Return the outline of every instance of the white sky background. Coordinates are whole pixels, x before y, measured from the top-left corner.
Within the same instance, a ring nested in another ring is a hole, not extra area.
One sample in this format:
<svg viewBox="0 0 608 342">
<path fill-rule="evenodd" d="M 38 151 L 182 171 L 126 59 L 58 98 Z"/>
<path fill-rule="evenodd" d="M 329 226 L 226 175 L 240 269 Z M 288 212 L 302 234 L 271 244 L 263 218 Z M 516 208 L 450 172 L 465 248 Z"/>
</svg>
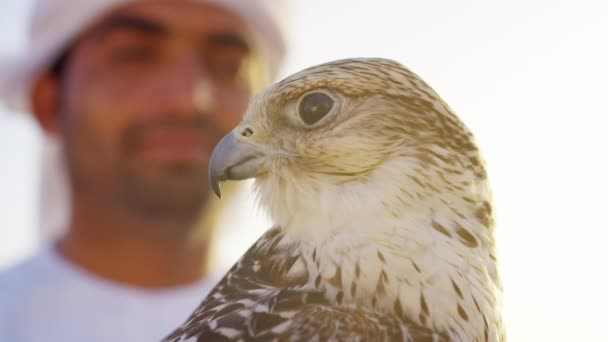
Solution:
<svg viewBox="0 0 608 342">
<path fill-rule="evenodd" d="M 375 56 L 396 59 L 424 78 L 446 101 L 474 132 L 485 155 L 494 192 L 501 271 L 505 287 L 505 317 L 510 341 L 567 341 L 608 340 L 608 331 L 604 328 L 608 303 L 608 280 L 606 276 L 608 225 L 605 220 L 608 165 L 605 152 L 608 142 L 605 118 L 608 114 L 607 96 L 608 62 L 608 0 L 559 1 L 549 0 L 497 2 L 484 0 L 404 1 L 292 0 L 294 12 L 291 58 L 283 74 L 287 75 L 304 67 L 334 59 L 357 56 Z M 0 212 L 4 221 L 0 226 L 0 269 L 29 253 L 35 244 L 37 170 L 40 137 L 27 117 L 0 114 Z M 247 203 L 231 226 L 238 226 L 223 239 L 231 245 L 232 254 L 226 257 L 226 263 L 232 262 L 257 236 L 267 224 Z M 0 6 L 0 53 L 18 48 L 24 34 L 20 30 L 26 2 L 6 1 Z"/>
</svg>

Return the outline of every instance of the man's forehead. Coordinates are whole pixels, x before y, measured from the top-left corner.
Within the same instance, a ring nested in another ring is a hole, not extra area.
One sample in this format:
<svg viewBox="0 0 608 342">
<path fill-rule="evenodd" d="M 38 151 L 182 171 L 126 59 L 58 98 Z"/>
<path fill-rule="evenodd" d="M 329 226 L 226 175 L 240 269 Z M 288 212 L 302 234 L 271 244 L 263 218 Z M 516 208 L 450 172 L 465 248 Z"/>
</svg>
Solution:
<svg viewBox="0 0 608 342">
<path fill-rule="evenodd" d="M 230 34 L 236 39 L 241 38 L 246 45 L 246 37 L 250 36 L 247 26 L 239 16 L 225 9 L 195 0 L 141 0 L 117 8 L 104 17 L 94 26 L 93 31 L 103 34 L 115 30 L 136 30 L 168 35 L 178 35 L 195 39 L 206 38 L 210 34 Z"/>
</svg>

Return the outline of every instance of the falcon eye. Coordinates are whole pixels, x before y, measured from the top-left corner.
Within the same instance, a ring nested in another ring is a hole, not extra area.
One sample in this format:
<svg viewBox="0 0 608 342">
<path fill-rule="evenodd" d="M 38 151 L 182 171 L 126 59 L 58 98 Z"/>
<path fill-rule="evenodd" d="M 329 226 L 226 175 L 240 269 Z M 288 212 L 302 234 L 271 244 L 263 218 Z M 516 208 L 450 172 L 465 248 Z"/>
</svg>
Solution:
<svg viewBox="0 0 608 342">
<path fill-rule="evenodd" d="M 334 104 L 334 100 L 326 94 L 322 92 L 314 92 L 304 96 L 301 100 L 298 108 L 299 114 L 303 121 L 308 125 L 312 125 L 319 121 L 326 115 L 330 112 Z"/>
</svg>

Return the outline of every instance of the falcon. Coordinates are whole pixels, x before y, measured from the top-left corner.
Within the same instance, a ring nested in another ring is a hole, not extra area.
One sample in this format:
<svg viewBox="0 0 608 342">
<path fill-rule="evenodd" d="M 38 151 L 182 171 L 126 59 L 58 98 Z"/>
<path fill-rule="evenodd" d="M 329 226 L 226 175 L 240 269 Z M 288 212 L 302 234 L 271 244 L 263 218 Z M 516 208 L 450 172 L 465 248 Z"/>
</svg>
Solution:
<svg viewBox="0 0 608 342">
<path fill-rule="evenodd" d="M 221 181 L 255 178 L 256 197 L 275 223 L 237 262 L 181 327 L 164 341 L 504 341 L 504 333 L 500 310 L 502 286 L 497 269 L 491 199 L 484 163 L 471 133 L 433 89 L 414 73 L 395 61 L 376 58 L 360 58 L 333 61 L 303 70 L 271 86 L 253 99 L 241 123 L 218 143 L 210 160 L 210 183 L 219 197 Z"/>
</svg>

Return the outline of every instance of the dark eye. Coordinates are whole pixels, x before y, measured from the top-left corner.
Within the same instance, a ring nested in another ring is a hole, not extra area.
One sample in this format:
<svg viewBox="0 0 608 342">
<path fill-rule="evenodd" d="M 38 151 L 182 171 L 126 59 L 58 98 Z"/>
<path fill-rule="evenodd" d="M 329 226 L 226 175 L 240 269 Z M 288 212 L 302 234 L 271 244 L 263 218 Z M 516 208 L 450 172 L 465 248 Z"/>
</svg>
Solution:
<svg viewBox="0 0 608 342">
<path fill-rule="evenodd" d="M 299 110 L 299 114 L 302 119 L 306 124 L 311 125 L 317 122 L 330 112 L 334 104 L 334 100 L 324 93 L 320 92 L 316 92 L 305 95 L 300 102 L 298 110 Z"/>
</svg>

